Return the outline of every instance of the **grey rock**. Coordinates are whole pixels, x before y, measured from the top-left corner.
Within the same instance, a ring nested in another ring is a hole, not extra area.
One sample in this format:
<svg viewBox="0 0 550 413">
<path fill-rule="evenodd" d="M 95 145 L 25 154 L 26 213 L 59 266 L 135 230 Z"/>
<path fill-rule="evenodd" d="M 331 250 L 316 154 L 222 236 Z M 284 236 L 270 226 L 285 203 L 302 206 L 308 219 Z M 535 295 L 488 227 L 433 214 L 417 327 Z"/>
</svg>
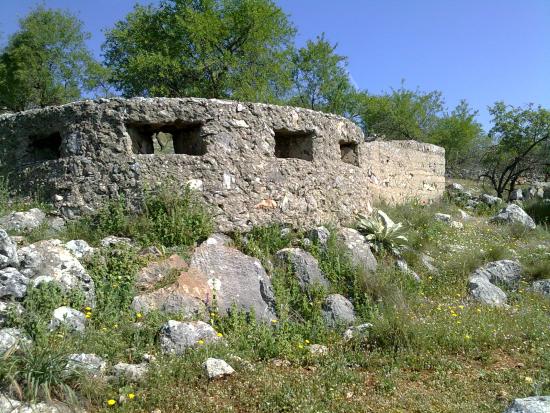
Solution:
<svg viewBox="0 0 550 413">
<path fill-rule="evenodd" d="M 286 248 L 278 251 L 275 255 L 277 262 L 281 265 L 286 265 L 290 267 L 297 279 L 302 289 L 306 291 L 315 286 L 327 287 L 331 284 L 329 282 L 321 271 L 317 260 L 309 253 L 299 248 Z"/>
<path fill-rule="evenodd" d="M 58 328 L 63 327 L 67 329 L 72 332 L 83 332 L 85 328 L 86 321 L 85 314 L 79 311 L 69 307 L 63 306 L 54 310 L 53 313 L 52 318 L 49 325 L 49 329 L 53 331 Z"/>
<path fill-rule="evenodd" d="M 8 267 L 16 267 L 19 265 L 19 261 L 17 252 L 17 248 L 15 243 L 8 235 L 4 230 L 0 228 L 0 269 Z"/>
<path fill-rule="evenodd" d="M 447 190 L 452 191 L 460 192 L 464 192 L 465 190 L 465 189 L 462 184 L 456 183 L 452 183 L 447 186 Z"/>
<path fill-rule="evenodd" d="M 8 320 L 11 315 L 16 316 L 20 316 L 25 312 L 24 307 L 20 304 L 16 302 L 6 302 L 0 301 L 0 327 L 2 327 L 6 324 Z"/>
<path fill-rule="evenodd" d="M 47 217 L 47 221 L 48 227 L 49 227 L 55 231 L 60 231 L 64 229 L 65 225 L 65 221 L 62 217 L 54 216 L 50 216 L 52 217 Z"/>
<path fill-rule="evenodd" d="M 318 344 L 312 344 L 308 346 L 308 349 L 311 354 L 315 356 L 323 356 L 328 354 L 329 350 L 327 346 Z"/>
<path fill-rule="evenodd" d="M 463 221 L 468 221 L 472 219 L 472 216 L 467 213 L 461 209 L 459 209 L 460 220 L 461 219 Z"/>
<path fill-rule="evenodd" d="M 43 402 L 37 403 L 23 403 L 0 393 L 0 412 L 3 413 L 85 413 L 85 411 L 81 409 L 69 407 L 61 403 L 54 403 L 48 404 Z"/>
<path fill-rule="evenodd" d="M 354 338 L 364 336 L 368 331 L 370 329 L 374 326 L 370 323 L 365 323 L 356 326 L 352 326 L 345 330 L 344 334 L 343 332 L 343 337 L 344 341 L 348 341 L 354 339 Z"/>
<path fill-rule="evenodd" d="M 5 413 L 12 413 L 16 411 L 22 404 L 21 402 L 10 398 L 4 394 L 0 393 L 0 412 Z"/>
<path fill-rule="evenodd" d="M 532 287 L 533 291 L 534 291 L 540 294 L 550 297 L 550 279 L 543 279 L 545 280 L 540 280 L 533 282 Z"/>
<path fill-rule="evenodd" d="M 83 372 L 95 376 L 105 373 L 107 365 L 106 361 L 100 357 L 95 354 L 80 353 L 78 354 L 73 354 L 69 355 L 67 363 L 65 370 L 69 373 L 78 372 Z"/>
<path fill-rule="evenodd" d="M 422 264 L 426 269 L 430 274 L 439 274 L 439 269 L 434 265 L 435 261 L 434 258 L 426 254 L 422 253 L 421 252 L 419 256 L 421 264 Z"/>
<path fill-rule="evenodd" d="M 451 215 L 442 213 L 436 213 L 434 216 L 435 220 L 449 224 L 451 223 L 452 219 Z"/>
<path fill-rule="evenodd" d="M 159 338 L 161 349 L 163 353 L 182 354 L 188 349 L 201 345 L 201 341 L 205 344 L 214 343 L 220 339 L 214 329 L 208 324 L 202 321 L 190 322 L 182 322 L 170 320 L 163 325 L 160 331 Z"/>
<path fill-rule="evenodd" d="M 77 259 L 85 258 L 94 254 L 94 250 L 86 241 L 82 240 L 72 240 L 64 244 L 65 248 L 71 252 Z"/>
<path fill-rule="evenodd" d="M 205 245 L 210 246 L 224 246 L 229 247 L 233 246 L 234 243 L 232 238 L 227 235 L 219 233 L 215 233 L 215 234 L 210 235 L 204 243 Z"/>
<path fill-rule="evenodd" d="M 503 202 L 501 198 L 487 194 L 482 194 L 480 198 L 481 201 L 486 204 L 490 206 L 496 205 L 502 202 Z"/>
<path fill-rule="evenodd" d="M 130 238 L 113 236 L 107 236 L 100 241 L 100 245 L 105 248 L 113 247 L 121 245 L 127 247 L 131 247 L 135 244 L 134 243 Z"/>
<path fill-rule="evenodd" d="M 12 349 L 19 349 L 21 345 L 28 345 L 30 342 L 25 336 L 19 329 L 11 328 L 0 329 L 0 357 L 9 350 Z"/>
<path fill-rule="evenodd" d="M 421 281 L 421 278 L 414 270 L 410 269 L 410 268 L 405 260 L 399 257 L 396 261 L 396 267 L 404 274 L 411 277 L 412 278 L 417 282 Z"/>
<path fill-rule="evenodd" d="M 345 297 L 339 294 L 332 294 L 327 296 L 322 307 L 322 315 L 328 326 L 349 325 L 355 323 L 355 314 L 353 304 Z"/>
<path fill-rule="evenodd" d="M 113 368 L 113 372 L 116 377 L 121 378 L 129 382 L 139 382 L 143 380 L 146 376 L 149 370 L 149 366 L 148 363 L 133 364 L 121 363 L 117 363 Z"/>
<path fill-rule="evenodd" d="M 506 409 L 504 413 L 550 413 L 550 396 L 534 396 L 521 399 L 515 399 L 513 403 Z"/>
<path fill-rule="evenodd" d="M 11 298 L 20 299 L 24 297 L 26 293 L 29 279 L 22 274 L 16 269 L 11 267 L 10 267 L 0 270 L 0 298 Z"/>
<path fill-rule="evenodd" d="M 490 222 L 494 223 L 511 224 L 518 223 L 529 229 L 535 229 L 536 225 L 534 221 L 522 208 L 515 204 L 509 204 L 504 208 L 496 215 L 490 219 Z"/>
<path fill-rule="evenodd" d="M 491 262 L 477 269 L 472 273 L 472 277 L 483 277 L 487 279 L 493 284 L 504 285 L 508 287 L 516 287 L 518 284 L 521 277 L 522 268 L 519 262 L 511 260 L 501 260 L 497 261 Z"/>
<path fill-rule="evenodd" d="M 486 305 L 501 307 L 506 305 L 507 296 L 500 288 L 492 284 L 486 277 L 480 276 L 470 278 L 468 285 L 469 294 L 474 300 Z"/>
<path fill-rule="evenodd" d="M 86 300 L 86 304 L 93 307 L 95 304 L 95 289 L 94 282 L 85 269 L 75 256 L 58 240 L 46 240 L 30 245 L 19 250 L 20 260 L 20 272 L 27 277 L 31 279 L 42 276 L 49 277 L 58 283 L 66 291 L 76 289 L 84 293 Z"/>
<path fill-rule="evenodd" d="M 310 230 L 307 234 L 307 238 L 316 243 L 320 246 L 324 248 L 327 246 L 328 241 L 330 237 L 330 233 L 328 229 L 327 228 L 323 226 L 319 226 Z"/>
<path fill-rule="evenodd" d="M 523 193 L 522 189 L 514 189 L 509 195 L 509 199 L 512 201 L 520 201 L 524 199 Z"/>
<path fill-rule="evenodd" d="M 339 238 L 343 243 L 344 248 L 346 249 L 354 265 L 360 267 L 369 272 L 375 272 L 377 267 L 377 262 L 364 236 L 360 234 L 357 230 L 349 228 L 340 228 L 337 234 Z"/>
<path fill-rule="evenodd" d="M 14 231 L 18 232 L 25 231 L 31 231 L 41 226 L 44 222 L 46 218 L 46 214 L 39 209 L 35 208 L 25 212 L 13 212 L 6 216 L 0 218 L 0 226 L 8 231 Z"/>
<path fill-rule="evenodd" d="M 471 210 L 472 209 L 476 208 L 480 203 L 480 201 L 473 199 L 468 199 L 468 200 L 466 203 L 466 208 Z"/>
<path fill-rule="evenodd" d="M 203 364 L 204 371 L 208 378 L 212 380 L 215 379 L 234 374 L 235 371 L 228 363 L 221 359 L 212 358 L 208 358 Z"/>
<path fill-rule="evenodd" d="M 203 245 L 195 249 L 189 267 L 190 276 L 187 282 L 191 284 L 190 289 L 202 291 L 207 287 L 207 295 L 202 297 L 204 302 L 209 306 L 215 293 L 217 307 L 221 313 L 228 313 L 233 306 L 247 312 L 253 310 L 256 318 L 260 320 L 269 321 L 275 318 L 275 299 L 270 278 L 258 259 L 246 255 L 236 249 L 220 245 Z"/>
</svg>

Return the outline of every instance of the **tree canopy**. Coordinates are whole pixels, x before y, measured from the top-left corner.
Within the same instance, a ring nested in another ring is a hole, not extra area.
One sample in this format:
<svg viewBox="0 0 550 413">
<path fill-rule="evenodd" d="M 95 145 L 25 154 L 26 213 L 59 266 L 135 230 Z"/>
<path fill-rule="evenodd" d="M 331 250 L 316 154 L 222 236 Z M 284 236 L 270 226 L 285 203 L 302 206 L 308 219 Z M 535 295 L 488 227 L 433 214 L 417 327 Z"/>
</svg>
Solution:
<svg viewBox="0 0 550 413">
<path fill-rule="evenodd" d="M 163 0 L 158 7 L 136 5 L 133 11 L 106 33 L 106 42 L 104 46 L 106 65 L 112 69 L 112 78 L 116 86 L 124 95 L 165 96 L 170 97 L 193 96 L 273 102 L 282 97 L 290 85 L 290 48 L 296 31 L 282 10 L 270 0 Z"/>
<path fill-rule="evenodd" d="M 91 36 L 83 30 L 83 23 L 68 12 L 38 7 L 19 21 L 20 29 L 10 37 L 7 45 L 0 55 L 0 105 L 12 110 L 19 110 L 65 103 L 80 98 L 83 90 L 91 89 L 95 86 L 88 76 L 90 70 L 98 70 L 99 64 L 95 62 L 84 42 Z"/>
</svg>

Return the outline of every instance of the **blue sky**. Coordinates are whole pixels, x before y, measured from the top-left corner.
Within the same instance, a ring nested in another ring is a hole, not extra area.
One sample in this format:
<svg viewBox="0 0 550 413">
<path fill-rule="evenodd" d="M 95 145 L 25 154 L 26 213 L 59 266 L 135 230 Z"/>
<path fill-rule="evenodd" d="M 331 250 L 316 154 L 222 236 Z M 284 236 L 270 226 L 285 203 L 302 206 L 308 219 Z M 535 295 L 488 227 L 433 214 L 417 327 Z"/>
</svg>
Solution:
<svg viewBox="0 0 550 413">
<path fill-rule="evenodd" d="M 398 87 L 404 78 L 408 87 L 442 91 L 448 106 L 452 108 L 464 97 L 480 112 L 479 119 L 485 127 L 491 126 L 486 107 L 499 99 L 515 106 L 533 102 L 550 108 L 550 0 L 341 0 L 337 2 L 329 0 L 276 0 L 298 28 L 298 45 L 323 32 L 330 41 L 338 44 L 338 52 L 349 57 L 349 72 L 358 87 L 376 93 Z M 78 15 L 92 35 L 90 46 L 98 56 L 103 37 L 102 30 L 111 26 L 132 9 L 135 0 L 47 0 L 40 2 L 49 7 L 68 9 Z M 17 27 L 17 20 L 39 2 L 35 0 L 0 0 L 0 30 L 4 41 Z"/>
</svg>

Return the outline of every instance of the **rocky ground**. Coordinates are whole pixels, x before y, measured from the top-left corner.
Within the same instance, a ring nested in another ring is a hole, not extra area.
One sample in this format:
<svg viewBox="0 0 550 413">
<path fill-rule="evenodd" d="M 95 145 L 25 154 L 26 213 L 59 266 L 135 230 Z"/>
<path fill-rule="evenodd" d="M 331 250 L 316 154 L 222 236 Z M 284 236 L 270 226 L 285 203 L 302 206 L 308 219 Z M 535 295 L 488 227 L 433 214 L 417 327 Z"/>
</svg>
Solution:
<svg viewBox="0 0 550 413">
<path fill-rule="evenodd" d="M 213 234 L 207 210 L 188 200 L 155 199 L 147 211 L 136 217 L 127 213 L 121 203 L 109 205 L 95 217 L 66 223 L 45 205 L 0 200 L 0 386 L 0 412 L 68 412 L 72 411 L 169 412 L 255 411 L 262 412 L 550 412 L 550 312 L 550 237 L 544 192 L 530 194 L 541 199 L 511 203 L 452 184 L 444 201 L 431 205 L 378 206 L 396 222 L 404 224 L 405 247 L 393 249 L 391 237 L 370 239 L 355 228 L 338 228 L 332 225 L 296 230 L 277 225 L 255 229 L 249 233 Z"/>
</svg>

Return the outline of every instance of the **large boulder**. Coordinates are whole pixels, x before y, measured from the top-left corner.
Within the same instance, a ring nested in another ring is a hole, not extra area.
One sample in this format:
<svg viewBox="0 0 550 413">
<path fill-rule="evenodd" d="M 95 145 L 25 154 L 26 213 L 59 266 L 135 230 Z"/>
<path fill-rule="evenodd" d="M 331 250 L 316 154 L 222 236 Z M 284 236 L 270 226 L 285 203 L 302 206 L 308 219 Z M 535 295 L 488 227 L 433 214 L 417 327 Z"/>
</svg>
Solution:
<svg viewBox="0 0 550 413">
<path fill-rule="evenodd" d="M 174 284 L 142 294 L 133 298 L 132 307 L 136 312 L 146 313 L 155 310 L 173 314 L 178 314 L 188 317 L 200 316 L 206 313 L 206 303 L 208 299 L 212 297 L 213 292 L 204 274 L 195 270 L 192 270 L 181 273 Z"/>
<path fill-rule="evenodd" d="M 140 270 L 136 277 L 135 285 L 138 290 L 146 290 L 150 289 L 174 276 L 186 271 L 188 267 L 187 263 L 178 255 L 174 254 L 174 255 L 156 262 L 152 262 Z"/>
<path fill-rule="evenodd" d="M 208 324 L 202 321 L 190 322 L 182 322 L 170 320 L 163 325 L 160 331 L 159 338 L 162 353 L 181 354 L 190 348 L 205 344 L 213 343 L 219 340 L 220 338 L 214 329 Z"/>
<path fill-rule="evenodd" d="M 302 289 L 306 291 L 315 286 L 328 287 L 330 284 L 320 269 L 317 259 L 307 252 L 299 248 L 286 248 L 278 251 L 275 255 L 276 260 L 282 265 L 286 265 L 290 266 Z"/>
<path fill-rule="evenodd" d="M 20 299 L 24 297 L 26 293 L 29 279 L 22 274 L 16 269 L 11 267 L 0 269 L 0 298 L 9 298 Z"/>
<path fill-rule="evenodd" d="M 0 269 L 8 267 L 18 267 L 19 263 L 16 244 L 8 235 L 3 229 L 0 229 Z"/>
<path fill-rule="evenodd" d="M 486 277 L 480 276 L 470 278 L 468 286 L 470 296 L 475 300 L 483 304 L 497 307 L 506 306 L 507 295 L 498 287 L 492 284 Z"/>
<path fill-rule="evenodd" d="M 504 413 L 550 413 L 550 396 L 534 396 L 521 399 L 515 399 L 513 403 L 506 409 Z"/>
<path fill-rule="evenodd" d="M 5 216 L 0 218 L 0 226 L 8 231 L 15 231 L 19 232 L 24 231 L 31 231 L 41 226 L 44 222 L 46 218 L 46 214 L 39 209 L 35 208 L 25 212 L 13 212 Z"/>
<path fill-rule="evenodd" d="M 354 323 L 356 318 L 353 304 L 345 297 L 339 294 L 332 294 L 327 296 L 322 307 L 322 314 L 325 321 L 329 326 L 346 325 L 350 325 Z"/>
<path fill-rule="evenodd" d="M 95 289 L 93 281 L 85 269 L 72 252 L 65 247 L 60 240 L 46 240 L 30 245 L 19 250 L 20 261 L 20 272 L 31 280 L 40 277 L 48 277 L 41 280 L 55 281 L 65 290 L 77 289 L 85 295 L 87 305 L 94 306 L 95 302 Z"/>
<path fill-rule="evenodd" d="M 509 224 L 513 224 L 517 223 L 529 229 L 535 229 L 536 225 L 534 221 L 522 208 L 515 204 L 510 204 L 506 206 L 506 207 L 499 211 L 499 213 L 490 219 L 490 222 L 495 223 Z"/>
<path fill-rule="evenodd" d="M 499 285 L 504 285 L 508 287 L 516 287 L 518 284 L 521 277 L 522 268 L 519 262 L 511 260 L 500 260 L 498 261 L 491 262 L 477 269 L 473 272 L 472 277 L 483 277 L 489 280 L 491 283 Z"/>
<path fill-rule="evenodd" d="M 275 318 L 275 300 L 271 282 L 265 270 L 258 259 L 246 255 L 236 249 L 217 244 L 211 245 L 204 243 L 194 251 L 190 264 L 190 273 L 201 274 L 199 278 L 194 278 L 189 281 L 193 283 L 205 282 L 209 289 L 208 295 L 202 299 L 210 306 L 215 295 L 216 304 L 220 312 L 227 313 L 234 306 L 241 310 L 248 312 L 252 310 L 258 319 L 269 321 Z"/>
<path fill-rule="evenodd" d="M 357 230 L 349 228 L 340 228 L 337 234 L 355 266 L 360 267 L 367 271 L 372 272 L 376 271 L 377 265 L 376 259 L 372 253 L 365 237 L 358 232 Z"/>
</svg>

